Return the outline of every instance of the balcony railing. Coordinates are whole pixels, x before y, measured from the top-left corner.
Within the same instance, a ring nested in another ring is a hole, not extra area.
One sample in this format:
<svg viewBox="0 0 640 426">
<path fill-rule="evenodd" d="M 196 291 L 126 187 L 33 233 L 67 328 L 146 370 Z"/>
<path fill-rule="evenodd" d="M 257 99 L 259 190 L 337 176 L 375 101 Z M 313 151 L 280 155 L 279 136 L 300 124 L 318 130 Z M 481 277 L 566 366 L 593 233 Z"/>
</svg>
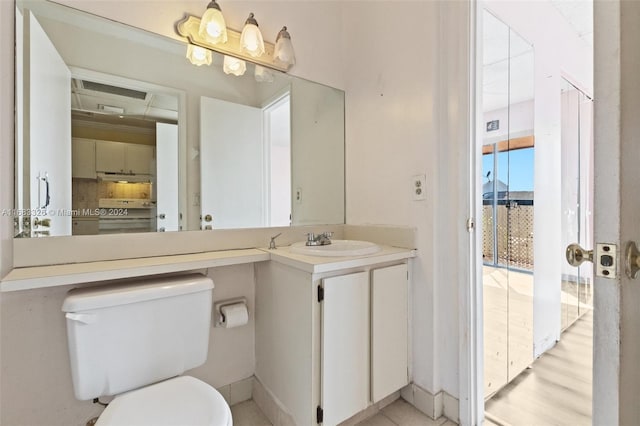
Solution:
<svg viewBox="0 0 640 426">
<path fill-rule="evenodd" d="M 483 261 L 487 264 L 513 267 L 526 270 L 533 270 L 533 216 L 534 212 L 533 200 L 498 200 L 495 209 L 495 218 L 493 200 L 485 199 L 483 205 L 482 227 L 483 231 Z M 497 236 L 497 242 L 494 238 L 494 229 Z M 497 257 L 493 254 L 497 249 Z M 495 228 L 493 221 L 497 221 Z"/>
</svg>

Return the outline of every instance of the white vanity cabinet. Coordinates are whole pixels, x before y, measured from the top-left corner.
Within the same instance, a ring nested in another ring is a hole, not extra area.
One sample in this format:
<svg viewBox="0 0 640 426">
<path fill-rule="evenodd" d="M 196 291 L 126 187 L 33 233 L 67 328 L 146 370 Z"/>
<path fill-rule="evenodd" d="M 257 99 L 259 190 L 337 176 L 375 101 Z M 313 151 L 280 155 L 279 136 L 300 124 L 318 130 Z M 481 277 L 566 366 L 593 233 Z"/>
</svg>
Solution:
<svg viewBox="0 0 640 426">
<path fill-rule="evenodd" d="M 272 254 L 272 261 L 256 264 L 256 375 L 260 381 L 298 425 L 336 425 L 408 384 L 408 277 L 407 259 L 394 264 L 384 263 L 319 273 L 306 271 L 274 261 Z"/>
<path fill-rule="evenodd" d="M 72 177 L 77 178 L 96 179 L 96 148 L 95 141 L 91 139 L 77 138 L 72 138 Z"/>
<path fill-rule="evenodd" d="M 96 141 L 96 168 L 97 172 L 114 173 L 139 174 L 152 174 L 152 168 L 154 152 L 154 147 L 150 145 L 135 144 L 107 141 Z"/>
</svg>

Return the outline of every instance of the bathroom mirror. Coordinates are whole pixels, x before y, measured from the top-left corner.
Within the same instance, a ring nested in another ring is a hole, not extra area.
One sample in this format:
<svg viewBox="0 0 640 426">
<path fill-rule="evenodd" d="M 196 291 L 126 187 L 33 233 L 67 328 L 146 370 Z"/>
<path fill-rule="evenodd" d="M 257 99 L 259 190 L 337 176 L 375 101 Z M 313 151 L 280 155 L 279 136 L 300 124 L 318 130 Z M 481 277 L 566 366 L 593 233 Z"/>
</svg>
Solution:
<svg viewBox="0 0 640 426">
<path fill-rule="evenodd" d="M 187 44 L 48 1 L 16 1 L 16 237 L 28 237 L 231 228 L 344 223 L 344 92 L 276 71 L 263 72 L 248 64 L 244 76 L 226 75 L 222 69 L 223 58 L 215 53 L 212 66 L 193 66 L 185 57 Z M 254 112 L 251 120 L 235 113 L 240 110 Z"/>
</svg>

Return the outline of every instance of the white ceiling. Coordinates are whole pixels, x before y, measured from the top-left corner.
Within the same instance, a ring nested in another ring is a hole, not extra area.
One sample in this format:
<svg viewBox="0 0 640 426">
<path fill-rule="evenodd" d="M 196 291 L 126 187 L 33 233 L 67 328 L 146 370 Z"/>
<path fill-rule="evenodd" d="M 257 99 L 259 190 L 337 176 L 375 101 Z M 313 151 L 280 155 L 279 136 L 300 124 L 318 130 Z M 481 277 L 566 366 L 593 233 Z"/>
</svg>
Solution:
<svg viewBox="0 0 640 426">
<path fill-rule="evenodd" d="M 532 46 L 504 23 L 490 13 L 485 10 L 483 20 L 483 111 L 492 111 L 507 107 L 508 105 L 526 101 L 534 98 L 534 58 Z M 576 32 L 589 46 L 593 46 L 593 0 L 548 0 L 559 12 Z"/>
<path fill-rule="evenodd" d="M 73 79 L 72 84 L 72 109 L 78 111 L 91 112 L 105 114 L 121 115 L 134 118 L 154 120 L 164 120 L 177 121 L 178 117 L 178 101 L 176 97 L 160 93 L 147 92 L 145 99 L 140 99 L 97 91 L 84 88 L 82 82 L 77 79 Z M 123 113 L 111 113 L 107 110 L 103 110 L 102 106 L 118 108 L 122 109 Z"/>
<path fill-rule="evenodd" d="M 593 0 L 550 0 L 551 4 L 561 13 L 574 29 L 580 38 L 584 40 L 589 46 L 593 47 Z"/>
<path fill-rule="evenodd" d="M 504 108 L 510 105 L 534 99 L 534 56 L 532 46 L 509 27 L 490 13 L 485 11 L 483 19 L 483 111 L 492 111 Z"/>
</svg>

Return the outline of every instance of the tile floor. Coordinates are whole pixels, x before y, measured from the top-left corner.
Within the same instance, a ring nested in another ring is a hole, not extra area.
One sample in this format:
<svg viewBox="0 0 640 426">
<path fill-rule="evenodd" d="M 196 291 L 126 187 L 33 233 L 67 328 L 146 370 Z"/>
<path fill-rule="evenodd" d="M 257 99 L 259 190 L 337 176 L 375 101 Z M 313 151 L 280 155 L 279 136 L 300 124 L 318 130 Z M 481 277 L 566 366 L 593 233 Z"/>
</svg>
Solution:
<svg viewBox="0 0 640 426">
<path fill-rule="evenodd" d="M 383 409 L 376 415 L 360 423 L 359 426 L 453 426 L 456 424 L 443 417 L 437 420 L 432 420 L 402 399 L 398 399 Z M 231 407 L 234 422 L 234 426 L 272 426 L 266 417 L 252 400 L 250 400 L 235 405 Z"/>
</svg>

